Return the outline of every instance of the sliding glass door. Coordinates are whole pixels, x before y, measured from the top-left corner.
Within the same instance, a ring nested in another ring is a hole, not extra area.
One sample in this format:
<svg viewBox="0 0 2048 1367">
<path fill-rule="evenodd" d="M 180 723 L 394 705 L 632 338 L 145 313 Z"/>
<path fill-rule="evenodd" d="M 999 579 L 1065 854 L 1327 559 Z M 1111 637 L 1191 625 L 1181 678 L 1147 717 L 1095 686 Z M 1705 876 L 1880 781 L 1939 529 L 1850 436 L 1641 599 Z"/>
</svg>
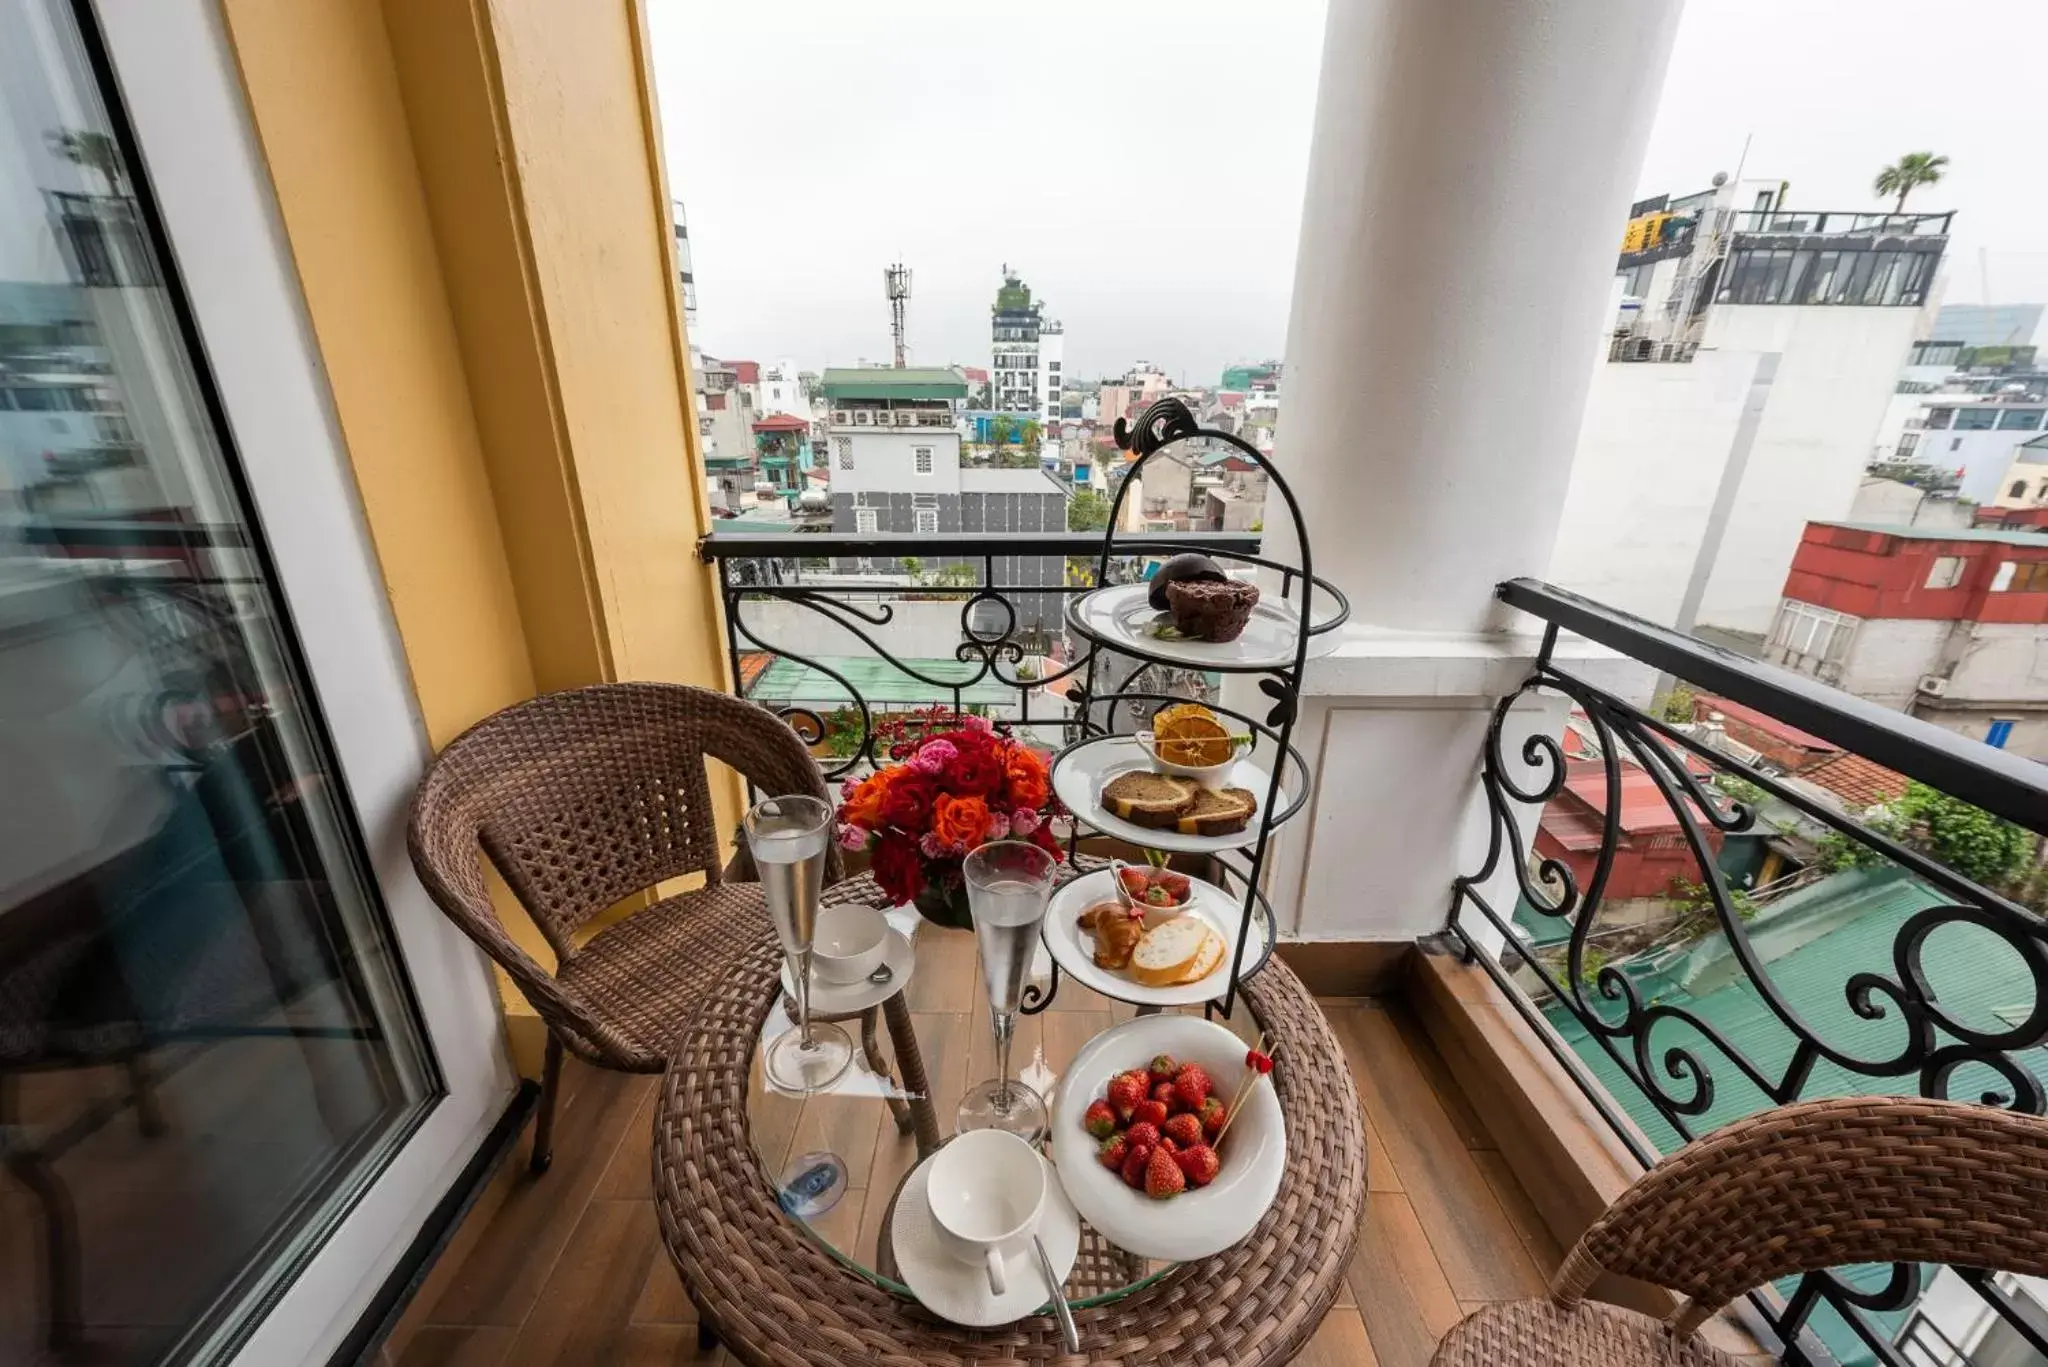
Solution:
<svg viewBox="0 0 2048 1367">
<path fill-rule="evenodd" d="M 449 1079 L 371 854 L 368 826 L 392 815 L 361 808 L 319 699 L 362 681 L 313 675 L 296 625 L 327 611 L 283 580 L 236 435 L 234 406 L 207 366 L 202 300 L 175 267 L 185 242 L 167 224 L 120 88 L 132 73 L 146 86 L 164 73 L 123 69 L 92 11 L 61 0 L 0 0 L 0 1161 L 0 1363 L 226 1361 L 247 1345 L 449 1095 Z M 389 1264 L 410 1229 L 388 1212 L 351 1268 L 332 1268 L 301 1343 L 318 1344 Z M 409 1181 L 430 1197 L 465 1138 L 447 1133 Z M 265 454 L 270 464 L 323 458 L 315 433 L 302 448 Z M 433 988 L 477 992 L 459 957 Z M 403 712 L 383 720 L 402 750 L 418 739 Z M 210 135 L 185 126 L 154 132 L 167 145 Z"/>
</svg>

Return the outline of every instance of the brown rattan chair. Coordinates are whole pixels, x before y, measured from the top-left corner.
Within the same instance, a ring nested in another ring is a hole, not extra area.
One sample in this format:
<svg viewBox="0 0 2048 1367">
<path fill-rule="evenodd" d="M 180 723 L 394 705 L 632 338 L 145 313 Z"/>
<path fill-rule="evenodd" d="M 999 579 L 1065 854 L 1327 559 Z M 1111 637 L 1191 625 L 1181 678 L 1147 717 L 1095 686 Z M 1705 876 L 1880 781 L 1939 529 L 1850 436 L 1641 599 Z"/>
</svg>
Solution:
<svg viewBox="0 0 2048 1367">
<path fill-rule="evenodd" d="M 1735 1360 L 1699 1341 L 1694 1331 L 1736 1297 L 1779 1278 L 1834 1266 L 1919 1261 L 2048 1277 L 2048 1119 L 1988 1107 L 1916 1098 L 1867 1097 L 1817 1100 L 1766 1111 L 1723 1128 L 1665 1158 L 1631 1186 L 1585 1232 L 1559 1269 L 1547 1299 L 1490 1304 L 1457 1324 L 1436 1349 L 1434 1367 L 1638 1367 L 1731 1367 Z M 1668 1323 L 1582 1298 L 1603 1271 L 1634 1278 L 1686 1296 Z"/>
<path fill-rule="evenodd" d="M 435 760 L 415 797 L 407 839 L 416 871 L 439 907 L 512 977 L 549 1029 L 532 1163 L 537 1173 L 550 1163 L 554 1100 L 564 1047 L 594 1065 L 630 1072 L 661 1072 L 675 1031 L 730 966 L 773 933 L 743 846 L 722 869 L 705 761 L 721 759 L 767 794 L 830 795 L 813 757 L 786 723 L 755 704 L 714 691 L 670 684 L 621 682 L 549 694 L 506 708 L 455 738 Z M 560 967 L 551 975 L 516 943 L 497 916 L 478 856 L 486 854 L 551 945 Z M 599 912 L 662 881 L 701 873 L 704 887 L 653 903 L 579 944 L 578 933 Z M 838 881 L 844 868 L 836 844 L 828 849 L 827 881 Z"/>
</svg>

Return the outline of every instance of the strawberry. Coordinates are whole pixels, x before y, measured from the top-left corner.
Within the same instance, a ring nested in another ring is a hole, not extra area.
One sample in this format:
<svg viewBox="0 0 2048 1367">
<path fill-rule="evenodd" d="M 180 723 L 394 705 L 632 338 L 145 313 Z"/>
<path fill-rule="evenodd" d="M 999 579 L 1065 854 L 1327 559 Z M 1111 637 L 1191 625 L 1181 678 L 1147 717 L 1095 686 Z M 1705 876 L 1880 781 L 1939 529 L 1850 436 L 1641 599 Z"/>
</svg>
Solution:
<svg viewBox="0 0 2048 1367">
<path fill-rule="evenodd" d="M 1191 881 L 1188 875 L 1174 871 L 1161 869 L 1155 872 L 1152 877 L 1152 887 L 1165 889 L 1171 899 L 1172 904 L 1178 904 L 1188 899 L 1191 894 Z"/>
<path fill-rule="evenodd" d="M 1138 1103 L 1133 1109 L 1132 1118 L 1134 1122 L 1149 1122 L 1155 1126 L 1163 1125 L 1169 1116 L 1168 1106 L 1159 1101 L 1148 1099 Z"/>
<path fill-rule="evenodd" d="M 1209 1096 L 1202 1104 L 1197 1113 L 1200 1120 L 1204 1136 L 1213 1140 L 1221 1130 L 1227 1118 L 1228 1112 L 1226 1105 L 1219 1097 Z"/>
<path fill-rule="evenodd" d="M 1143 1189 L 1148 1197 L 1154 1200 L 1167 1200 L 1184 1192 L 1187 1184 L 1185 1175 L 1171 1154 L 1155 1149 L 1149 1157 L 1143 1176 Z"/>
<path fill-rule="evenodd" d="M 1163 1136 L 1172 1139 L 1177 1146 L 1183 1148 L 1202 1143 L 1204 1136 L 1202 1122 L 1195 1114 L 1185 1112 L 1173 1116 L 1161 1127 Z"/>
<path fill-rule="evenodd" d="M 1167 1106 L 1170 1114 L 1173 1108 L 1176 1097 L 1171 1080 L 1157 1082 L 1150 1090 L 1150 1099 Z"/>
<path fill-rule="evenodd" d="M 1197 1064 L 1190 1063 L 1183 1066 L 1175 1078 L 1174 1084 L 1176 1092 L 1187 1109 L 1198 1111 L 1213 1090 L 1213 1084 L 1207 1073 Z"/>
<path fill-rule="evenodd" d="M 1087 1107 L 1083 1117 L 1084 1130 L 1097 1139 L 1107 1139 L 1117 1127 L 1117 1117 L 1107 1100 L 1097 1099 Z"/>
<path fill-rule="evenodd" d="M 1158 1084 L 1170 1082 L 1178 1072 L 1180 1066 L 1171 1055 L 1162 1053 L 1154 1057 L 1149 1064 L 1148 1073 L 1151 1083 Z"/>
<path fill-rule="evenodd" d="M 1155 884 L 1148 889 L 1144 897 L 1144 901 L 1147 905 L 1164 908 L 1176 905 L 1176 899 L 1162 886 Z"/>
<path fill-rule="evenodd" d="M 1142 900 L 1149 888 L 1150 880 L 1143 870 L 1124 866 L 1118 872 L 1118 877 L 1124 891 L 1135 900 Z"/>
<path fill-rule="evenodd" d="M 1132 1124 L 1125 1132 L 1125 1138 L 1132 1148 L 1149 1148 L 1157 1144 L 1161 1134 L 1155 1123 L 1138 1122 Z"/>
<path fill-rule="evenodd" d="M 1178 1151 L 1179 1145 L 1172 1139 L 1162 1133 L 1155 1147 L 1169 1154 L 1173 1154 Z"/>
<path fill-rule="evenodd" d="M 1129 1150 L 1120 1171 L 1120 1175 L 1126 1184 L 1134 1188 L 1143 1189 L 1149 1161 L 1153 1151 L 1152 1147 L 1133 1145 Z"/>
<path fill-rule="evenodd" d="M 1128 1140 L 1122 1134 L 1112 1134 L 1102 1143 L 1097 1156 L 1104 1167 L 1112 1171 L 1119 1171 L 1129 1152 Z"/>
<path fill-rule="evenodd" d="M 1118 1120 L 1128 1121 L 1138 1103 L 1146 1099 L 1146 1085 L 1129 1074 L 1123 1074 L 1112 1080 L 1107 1090 L 1106 1104 Z"/>
<path fill-rule="evenodd" d="M 1172 1160 L 1191 1185 L 1198 1188 L 1208 1185 L 1220 1173 L 1220 1160 L 1214 1149 L 1205 1144 L 1198 1144 L 1180 1149 L 1172 1155 Z"/>
</svg>

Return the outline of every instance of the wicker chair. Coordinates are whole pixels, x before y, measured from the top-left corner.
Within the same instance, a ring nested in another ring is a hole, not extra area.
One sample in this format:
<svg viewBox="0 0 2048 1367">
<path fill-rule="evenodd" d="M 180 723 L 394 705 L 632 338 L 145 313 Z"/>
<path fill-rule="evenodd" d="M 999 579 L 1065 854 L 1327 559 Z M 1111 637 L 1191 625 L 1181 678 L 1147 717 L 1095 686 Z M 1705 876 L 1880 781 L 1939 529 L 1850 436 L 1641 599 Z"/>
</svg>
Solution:
<svg viewBox="0 0 2048 1367">
<path fill-rule="evenodd" d="M 545 695 L 503 710 L 458 736 L 434 762 L 416 794 L 407 835 L 417 874 L 442 910 L 512 977 L 549 1029 L 532 1168 L 544 1172 L 551 1159 L 552 1119 L 563 1048 L 597 1066 L 632 1072 L 660 1073 L 674 1032 L 728 967 L 773 933 L 743 845 L 722 869 L 704 761 L 719 758 L 766 793 L 829 795 L 816 763 L 790 727 L 757 705 L 725 694 L 679 685 L 622 682 Z M 559 966 L 552 976 L 511 938 L 495 911 L 478 855 L 487 854 L 554 950 Z M 576 933 L 601 911 L 664 880 L 701 873 L 705 886 L 649 905 L 579 945 Z M 827 880 L 836 882 L 844 871 L 836 845 L 828 853 Z"/>
<path fill-rule="evenodd" d="M 1778 1278 L 1824 1268 L 1862 1263 L 1930 1262 L 2048 1277 L 2048 1119 L 1980 1106 L 1916 1098 L 1868 1097 L 1819 1100 L 1770 1110 L 1727 1126 L 1667 1157 L 1627 1189 L 1580 1238 L 1553 1280 L 1549 1299 L 1490 1304 L 1456 1325 L 1436 1349 L 1435 1367 L 1638 1367 L 1730 1367 L 1735 1361 L 1694 1337 L 1699 1326 L 1736 1297 Z M 1582 1298 L 1604 1271 L 1680 1292 L 1687 1298 L 1668 1323 Z"/>
</svg>

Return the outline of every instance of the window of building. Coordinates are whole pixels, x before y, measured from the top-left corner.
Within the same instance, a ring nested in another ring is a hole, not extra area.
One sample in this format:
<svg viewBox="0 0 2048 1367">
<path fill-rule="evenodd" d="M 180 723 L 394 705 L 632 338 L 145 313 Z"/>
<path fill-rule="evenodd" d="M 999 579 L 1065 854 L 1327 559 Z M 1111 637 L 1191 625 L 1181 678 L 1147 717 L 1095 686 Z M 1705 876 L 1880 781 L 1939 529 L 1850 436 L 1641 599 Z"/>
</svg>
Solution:
<svg viewBox="0 0 2048 1367">
<path fill-rule="evenodd" d="M 2016 723 L 2010 719 L 1994 719 L 1990 723 L 1985 740 L 1990 747 L 2002 749 L 2006 747 Z"/>
<path fill-rule="evenodd" d="M 1918 433 L 1905 433 L 1901 437 L 1897 445 L 1895 453 L 1897 458 L 1901 460 L 1909 459 L 1916 449 L 1920 439 Z"/>
<path fill-rule="evenodd" d="M 1934 560 L 1924 587 L 1931 589 L 1944 589 L 1956 587 L 1962 579 L 1964 562 L 1960 556 L 1940 556 Z"/>
<path fill-rule="evenodd" d="M 936 535 L 939 529 L 938 513 L 936 509 L 918 509 L 914 511 L 916 533 L 920 535 Z"/>
<path fill-rule="evenodd" d="M 914 447 L 913 452 L 915 472 L 920 475 L 929 475 L 933 473 L 934 467 L 933 448 L 928 446 Z"/>
<path fill-rule="evenodd" d="M 1997 428 L 2001 430 L 2016 430 L 2031 431 L 2040 429 L 2043 413 L 2041 409 L 2011 408 L 2005 410 L 1998 415 Z"/>
<path fill-rule="evenodd" d="M 856 508 L 855 513 L 855 530 L 857 534 L 866 535 L 876 534 L 878 530 L 878 510 L 873 508 Z"/>
<path fill-rule="evenodd" d="M 2001 564 L 1992 584 L 1993 592 L 2048 593 L 2048 562 L 2006 562 Z"/>
<path fill-rule="evenodd" d="M 1938 407 L 1927 410 L 1924 427 L 1931 430 L 1941 430 L 1949 428 L 1953 420 L 1955 412 L 1954 408 Z"/>
<path fill-rule="evenodd" d="M 1781 605 L 1769 638 L 1769 654 L 1773 661 L 1809 673 L 1818 673 L 1823 666 L 1838 667 L 1845 658 L 1860 620 L 1825 608 L 1786 599 Z"/>
<path fill-rule="evenodd" d="M 1974 407 L 1958 410 L 1954 426 L 1957 431 L 1974 430 L 1991 430 L 1996 424 L 2000 411 L 1990 407 Z"/>
<path fill-rule="evenodd" d="M 2013 481 L 2008 490 L 2008 497 L 2017 498 L 2024 497 L 2028 486 L 2024 480 Z"/>
<path fill-rule="evenodd" d="M 1952 437 L 1949 450 L 1954 451 L 1961 447 L 1962 441 L 1960 437 Z"/>
<path fill-rule="evenodd" d="M 854 460 L 852 444 L 850 437 L 840 437 L 835 439 L 835 445 L 837 457 L 837 465 L 840 470 L 854 470 Z"/>
</svg>

